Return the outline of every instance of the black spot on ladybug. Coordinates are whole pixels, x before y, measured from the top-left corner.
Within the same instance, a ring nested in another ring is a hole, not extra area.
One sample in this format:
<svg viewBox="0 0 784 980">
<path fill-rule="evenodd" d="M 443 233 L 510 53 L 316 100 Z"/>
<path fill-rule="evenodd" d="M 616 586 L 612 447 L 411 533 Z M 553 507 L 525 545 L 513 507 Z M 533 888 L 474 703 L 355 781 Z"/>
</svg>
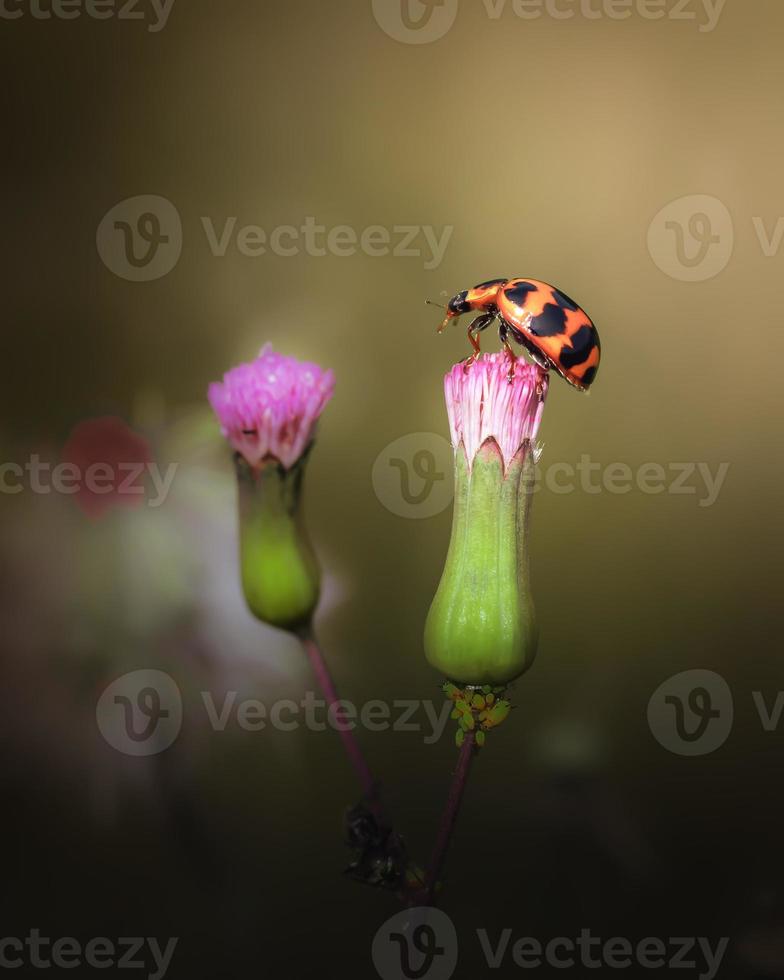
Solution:
<svg viewBox="0 0 784 980">
<path fill-rule="evenodd" d="M 504 293 L 505 297 L 520 308 L 524 308 L 527 302 L 530 293 L 538 291 L 538 287 L 529 282 L 519 282 L 505 288 Z"/>
<path fill-rule="evenodd" d="M 596 374 L 597 370 L 596 366 L 590 366 L 585 372 L 580 381 L 583 386 L 588 387 L 592 382 Z"/>
<path fill-rule="evenodd" d="M 587 360 L 594 346 L 594 340 L 595 332 L 589 326 L 583 326 L 570 338 L 571 348 L 564 346 L 559 355 L 560 363 L 567 369 L 577 366 Z"/>
<path fill-rule="evenodd" d="M 555 336 L 565 332 L 566 313 L 564 309 L 554 304 L 547 303 L 544 308 L 542 313 L 532 319 L 529 325 L 530 332 L 535 336 L 544 337 Z"/>
<path fill-rule="evenodd" d="M 482 289 L 491 286 L 496 285 L 500 285 L 503 283 L 509 281 L 505 278 L 501 278 L 497 279 L 493 279 L 479 284 L 472 288 L 476 289 Z"/>
<path fill-rule="evenodd" d="M 558 305 L 563 308 L 573 311 L 579 310 L 578 304 L 574 302 L 571 298 L 557 289 L 553 289 L 553 295 Z"/>
<path fill-rule="evenodd" d="M 518 329 L 505 321 L 502 321 L 504 325 L 515 341 L 526 349 L 536 363 L 545 368 L 548 369 L 552 366 L 552 362 L 543 352 L 539 350 L 534 341 L 526 332 Z"/>
</svg>

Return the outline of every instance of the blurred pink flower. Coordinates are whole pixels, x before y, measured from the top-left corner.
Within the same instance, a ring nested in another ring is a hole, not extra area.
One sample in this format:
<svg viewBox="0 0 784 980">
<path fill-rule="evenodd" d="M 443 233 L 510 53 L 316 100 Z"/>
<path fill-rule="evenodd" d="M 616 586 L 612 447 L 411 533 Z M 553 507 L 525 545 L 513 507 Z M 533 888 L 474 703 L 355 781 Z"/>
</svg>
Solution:
<svg viewBox="0 0 784 980">
<path fill-rule="evenodd" d="M 493 438 L 499 446 L 506 468 L 525 441 L 534 442 L 539 428 L 549 381 L 547 372 L 536 365 L 519 360 L 515 363 L 513 381 L 509 380 L 509 357 L 503 353 L 481 355 L 472 365 L 456 364 L 445 377 L 445 394 L 453 446 L 456 450 L 462 442 L 470 468 L 478 450 L 486 440 Z"/>
<path fill-rule="evenodd" d="M 73 428 L 62 450 L 61 459 L 75 468 L 79 476 L 79 488 L 74 499 L 89 518 L 99 518 L 113 506 L 137 507 L 143 502 L 145 495 L 144 476 L 152 458 L 151 448 L 146 439 L 135 432 L 121 418 L 106 416 L 84 420 Z"/>
<path fill-rule="evenodd" d="M 221 432 L 253 468 L 270 457 L 277 460 L 289 470 L 306 450 L 312 439 L 316 423 L 334 390 L 334 374 L 316 364 L 274 353 L 268 343 L 254 361 L 234 367 L 224 375 L 223 381 L 210 384 L 207 396 L 221 424 Z"/>
</svg>

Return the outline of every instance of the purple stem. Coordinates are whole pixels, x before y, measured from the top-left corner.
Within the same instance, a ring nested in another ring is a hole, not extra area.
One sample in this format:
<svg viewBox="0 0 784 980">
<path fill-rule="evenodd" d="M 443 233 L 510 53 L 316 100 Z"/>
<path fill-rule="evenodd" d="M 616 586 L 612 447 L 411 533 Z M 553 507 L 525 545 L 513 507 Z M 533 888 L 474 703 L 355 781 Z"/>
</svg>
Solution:
<svg viewBox="0 0 784 980">
<path fill-rule="evenodd" d="M 376 782 L 359 746 L 353 731 L 340 723 L 339 715 L 335 715 L 335 723 L 351 763 L 355 771 L 369 806 L 373 809 L 377 817 L 382 817 Z M 308 630 L 300 634 L 300 638 L 324 697 L 330 707 L 338 703 L 340 699 L 324 656 L 312 632 Z"/>
<path fill-rule="evenodd" d="M 435 891 L 444 866 L 447 853 L 466 786 L 475 751 L 475 732 L 469 731 L 465 735 L 460 751 L 457 767 L 454 773 L 447 803 L 442 817 L 427 873 L 424 896 L 425 904 L 433 905 Z"/>
</svg>

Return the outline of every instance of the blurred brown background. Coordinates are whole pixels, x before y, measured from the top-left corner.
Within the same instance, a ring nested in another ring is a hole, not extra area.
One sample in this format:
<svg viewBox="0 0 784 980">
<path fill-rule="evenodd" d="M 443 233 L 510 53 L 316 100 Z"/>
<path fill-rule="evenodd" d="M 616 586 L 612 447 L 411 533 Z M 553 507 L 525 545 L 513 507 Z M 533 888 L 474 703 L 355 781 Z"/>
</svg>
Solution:
<svg viewBox="0 0 784 980">
<path fill-rule="evenodd" d="M 438 698 L 438 679 L 424 661 L 420 634 L 446 553 L 451 509 L 413 519 L 399 514 L 394 470 L 374 489 L 373 464 L 396 439 L 415 453 L 425 432 L 448 436 L 441 375 L 468 350 L 462 329 L 437 337 L 438 311 L 424 306 L 492 276 L 532 276 L 556 283 L 585 307 L 600 329 L 604 360 L 589 398 L 553 380 L 542 427 L 543 466 L 589 460 L 606 466 L 685 463 L 730 468 L 710 506 L 697 469 L 691 494 L 640 490 L 558 493 L 544 485 L 534 504 L 532 562 L 542 641 L 536 666 L 515 688 L 516 713 L 478 762 L 456 837 L 443 904 L 462 936 L 458 977 L 487 970 L 472 937 L 478 927 L 534 935 L 732 936 L 724 977 L 782 976 L 780 737 L 764 730 L 751 692 L 762 691 L 770 709 L 780 688 L 780 364 L 779 253 L 783 7 L 775 1 L 648 5 L 575 2 L 522 7 L 452 1 L 431 10 L 415 0 L 344 3 L 175 0 L 165 20 L 146 2 L 134 9 L 143 19 L 41 18 L 29 4 L 8 2 L 0 22 L 3 73 L 4 379 L 0 394 L 2 461 L 26 465 L 32 454 L 56 464 L 73 426 L 91 417 L 118 416 L 149 441 L 158 464 L 177 468 L 162 506 L 116 507 L 92 520 L 69 495 L 23 491 L 3 493 L 2 722 L 8 830 L 2 934 L 181 936 L 169 976 L 241 976 L 249 968 L 316 977 L 330 964 L 350 977 L 374 976 L 370 940 L 395 903 L 342 879 L 341 812 L 357 795 L 335 733 L 212 731 L 199 691 L 296 700 L 312 684 L 295 642 L 253 622 L 240 603 L 234 557 L 234 499 L 229 457 L 205 402 L 206 385 L 265 343 L 333 368 L 338 382 L 309 470 L 306 514 L 327 578 L 319 629 L 345 698 Z M 359 733 L 413 851 L 426 856 L 456 755 L 449 732 L 434 746 L 411 732 Z M 166 753 L 136 760 L 107 745 L 95 725 L 96 698 L 113 678 L 142 667 L 167 671 L 183 691 L 184 733 Z M 700 667 L 723 676 L 735 702 L 734 728 L 714 753 L 686 758 L 658 744 L 647 721 L 649 698 L 668 677 Z M 385 229 L 374 245 L 344 255 L 346 236 L 314 255 L 300 229 L 308 219 L 328 229 Z M 265 254 L 243 254 L 236 235 L 248 224 L 265 229 Z M 398 246 L 411 225 L 413 254 L 370 254 L 386 234 Z M 209 242 L 235 219 L 223 253 Z M 130 254 L 115 219 L 137 235 Z M 170 236 L 155 249 L 138 232 Z M 435 256 L 427 233 L 446 246 Z"/>
</svg>

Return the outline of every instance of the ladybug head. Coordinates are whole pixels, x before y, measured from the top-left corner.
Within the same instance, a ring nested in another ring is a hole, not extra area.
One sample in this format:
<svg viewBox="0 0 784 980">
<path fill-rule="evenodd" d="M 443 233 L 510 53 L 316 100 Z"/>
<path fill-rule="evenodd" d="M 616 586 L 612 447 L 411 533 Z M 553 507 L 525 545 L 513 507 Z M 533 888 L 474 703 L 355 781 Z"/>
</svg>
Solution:
<svg viewBox="0 0 784 980">
<path fill-rule="evenodd" d="M 470 311 L 472 306 L 466 301 L 467 291 L 463 291 L 451 299 L 446 306 L 446 315 L 438 328 L 439 333 L 443 331 L 451 321 L 463 314 Z"/>
<path fill-rule="evenodd" d="M 471 307 L 467 300 L 467 291 L 463 291 L 451 299 L 447 305 L 447 314 L 449 318 L 457 316 L 470 311 Z"/>
</svg>

